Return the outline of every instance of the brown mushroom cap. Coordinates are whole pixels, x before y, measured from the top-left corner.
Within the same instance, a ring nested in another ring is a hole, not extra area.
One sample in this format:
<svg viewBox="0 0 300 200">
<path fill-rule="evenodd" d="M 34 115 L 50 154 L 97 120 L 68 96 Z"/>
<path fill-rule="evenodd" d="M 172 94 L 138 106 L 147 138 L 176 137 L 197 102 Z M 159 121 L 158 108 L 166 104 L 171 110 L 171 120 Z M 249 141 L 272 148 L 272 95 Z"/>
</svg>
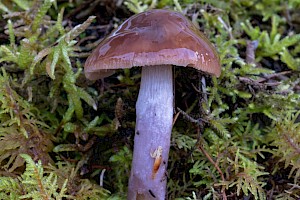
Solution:
<svg viewBox="0 0 300 200">
<path fill-rule="evenodd" d="M 184 66 L 192 67 L 197 69 L 214 75 L 219 76 L 221 72 L 219 57 L 214 47 L 204 35 L 184 16 L 180 13 L 166 10 L 150 10 L 133 16 L 128 19 L 100 43 L 98 47 L 94 50 L 85 63 L 85 74 L 88 79 L 95 80 L 103 77 L 103 73 L 108 75 L 111 70 L 122 68 L 130 68 L 136 66 L 171 65 Z"/>
</svg>

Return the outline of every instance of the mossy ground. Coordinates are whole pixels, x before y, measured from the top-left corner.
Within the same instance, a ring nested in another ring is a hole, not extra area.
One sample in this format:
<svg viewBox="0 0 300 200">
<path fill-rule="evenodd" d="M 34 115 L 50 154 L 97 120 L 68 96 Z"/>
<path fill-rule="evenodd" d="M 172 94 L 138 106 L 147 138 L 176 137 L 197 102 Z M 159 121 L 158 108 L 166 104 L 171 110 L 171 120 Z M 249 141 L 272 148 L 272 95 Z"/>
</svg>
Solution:
<svg viewBox="0 0 300 200">
<path fill-rule="evenodd" d="M 165 8 L 182 12 L 196 24 L 216 46 L 222 62 L 222 75 L 217 79 L 187 68 L 174 68 L 175 94 L 175 112 L 168 171 L 168 199 L 300 199 L 300 125 L 299 121 L 300 61 L 300 0 L 294 0 L 246 0 L 205 1 L 180 0 L 142 0 L 120 1 L 107 0 L 91 1 L 87 0 L 53 1 L 6 0 L 0 2 L 0 144 L 0 199 L 125 199 L 131 162 L 135 121 L 135 106 L 140 78 L 140 69 L 120 70 L 111 77 L 93 82 L 87 81 L 82 70 L 85 59 L 100 40 L 131 15 L 152 8 Z"/>
</svg>

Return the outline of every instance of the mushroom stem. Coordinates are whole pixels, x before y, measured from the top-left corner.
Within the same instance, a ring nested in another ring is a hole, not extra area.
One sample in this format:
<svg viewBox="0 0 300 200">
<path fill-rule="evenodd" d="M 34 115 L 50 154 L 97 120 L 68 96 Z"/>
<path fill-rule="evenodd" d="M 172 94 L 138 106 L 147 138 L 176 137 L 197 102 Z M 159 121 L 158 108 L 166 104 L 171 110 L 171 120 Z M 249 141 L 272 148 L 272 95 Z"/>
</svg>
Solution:
<svg viewBox="0 0 300 200">
<path fill-rule="evenodd" d="M 143 67 L 142 71 L 141 84 L 138 98 L 136 106 L 136 126 L 134 142 L 134 148 L 132 166 L 128 189 L 128 200 L 145 199 L 151 199 L 162 200 L 166 199 L 166 188 L 167 178 L 166 173 L 170 144 L 170 140 L 172 128 L 173 114 L 173 90 L 172 65 L 163 65 L 159 66 Z"/>
</svg>

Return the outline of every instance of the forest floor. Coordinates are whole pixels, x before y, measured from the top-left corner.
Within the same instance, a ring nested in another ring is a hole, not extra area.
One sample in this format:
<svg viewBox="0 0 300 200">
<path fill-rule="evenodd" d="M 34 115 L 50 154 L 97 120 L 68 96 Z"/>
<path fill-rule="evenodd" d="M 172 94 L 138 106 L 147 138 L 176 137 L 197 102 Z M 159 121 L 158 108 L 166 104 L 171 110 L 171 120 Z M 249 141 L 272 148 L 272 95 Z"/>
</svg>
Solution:
<svg viewBox="0 0 300 200">
<path fill-rule="evenodd" d="M 127 0 L 43 0 L 0 1 L 0 147 L 0 199 L 126 199 L 127 187 L 131 166 L 136 115 L 135 107 L 140 81 L 140 68 L 117 70 L 115 74 L 105 79 L 90 81 L 85 78 L 83 68 L 85 60 L 91 52 L 109 33 L 134 14 L 154 8 L 174 10 L 182 13 L 200 29 L 216 47 L 220 57 L 222 68 L 221 76 L 216 78 L 189 68 L 174 67 L 175 99 L 175 111 L 167 178 L 168 184 L 168 199 L 300 199 L 300 124 L 299 120 L 300 88 L 300 0 L 264 0 L 206 1 L 180 0 Z"/>
</svg>

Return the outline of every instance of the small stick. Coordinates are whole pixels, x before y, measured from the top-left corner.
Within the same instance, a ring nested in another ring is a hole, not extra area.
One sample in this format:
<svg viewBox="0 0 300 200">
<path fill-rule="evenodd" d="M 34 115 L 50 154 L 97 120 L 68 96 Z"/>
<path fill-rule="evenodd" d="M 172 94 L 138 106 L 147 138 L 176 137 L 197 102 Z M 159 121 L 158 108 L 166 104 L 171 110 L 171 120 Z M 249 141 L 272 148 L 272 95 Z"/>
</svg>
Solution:
<svg viewBox="0 0 300 200">
<path fill-rule="evenodd" d="M 206 81 L 204 76 L 202 76 L 201 79 L 201 85 L 203 94 L 203 98 L 205 102 L 206 106 L 206 108 L 209 110 L 206 110 L 206 113 L 210 113 L 210 110 L 208 104 L 207 92 L 206 87 Z"/>
<path fill-rule="evenodd" d="M 104 174 L 106 170 L 107 169 L 103 169 L 101 172 L 100 177 L 100 186 L 103 187 L 103 184 Z"/>
<path fill-rule="evenodd" d="M 202 146 L 203 145 L 199 145 L 199 147 L 200 151 L 204 154 L 209 161 L 210 162 L 212 163 L 219 173 L 223 182 L 225 182 L 225 179 L 223 173 L 217 164 L 205 150 Z M 227 197 L 225 191 L 225 186 L 223 185 L 221 190 L 222 192 L 223 200 L 227 200 Z M 198 128 L 198 132 L 200 131 Z"/>
<path fill-rule="evenodd" d="M 206 120 L 201 118 L 197 119 L 194 119 L 194 118 L 190 116 L 185 112 L 179 108 L 177 106 L 178 111 L 188 120 L 192 122 L 197 124 L 201 124 L 201 122 L 210 123 Z"/>
<path fill-rule="evenodd" d="M 229 24 L 228 26 L 223 19 L 219 16 L 217 19 L 218 19 L 218 20 L 224 27 L 228 32 L 231 40 L 232 38 L 233 40 L 232 29 Z"/>
<path fill-rule="evenodd" d="M 258 46 L 258 41 L 256 40 L 252 41 L 247 41 L 246 54 L 246 63 L 250 64 L 254 64 L 255 62 L 255 52 Z"/>
</svg>

